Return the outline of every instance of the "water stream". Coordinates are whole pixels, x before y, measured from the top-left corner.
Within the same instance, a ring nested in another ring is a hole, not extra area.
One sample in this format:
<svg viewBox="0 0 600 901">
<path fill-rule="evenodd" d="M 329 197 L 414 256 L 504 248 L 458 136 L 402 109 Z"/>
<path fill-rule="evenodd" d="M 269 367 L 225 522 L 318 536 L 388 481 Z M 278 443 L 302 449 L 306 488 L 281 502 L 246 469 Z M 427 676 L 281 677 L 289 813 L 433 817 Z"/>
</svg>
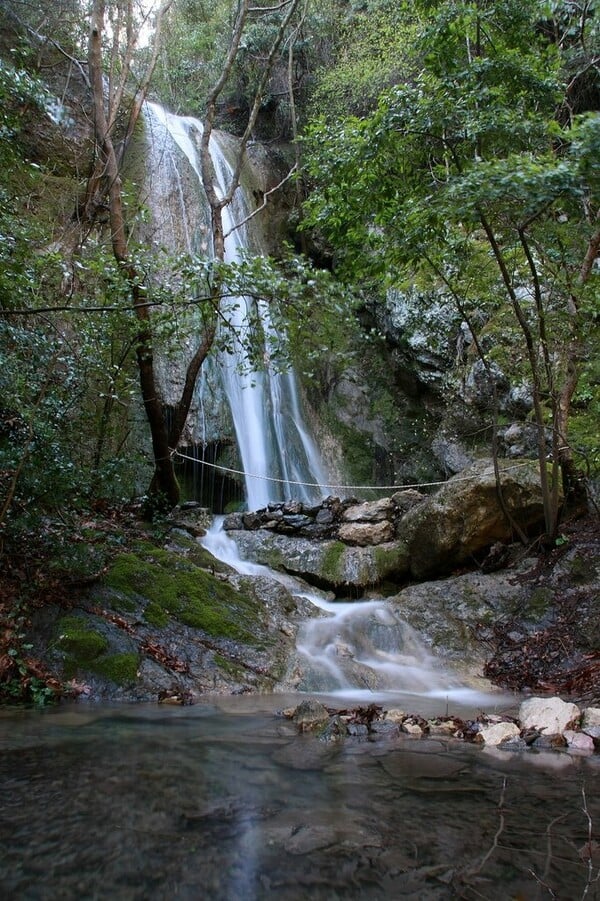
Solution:
<svg viewBox="0 0 600 901">
<path fill-rule="evenodd" d="M 0 712 L 0 884 L 4 897 L 37 901 L 96 899 L 132 901 L 211 898 L 215 901 L 305 901 L 356 901 L 484 899 L 599 898 L 595 845 L 588 844 L 590 824 L 600 822 L 600 767 L 597 759 L 554 753 L 510 754 L 439 740 L 402 737 L 323 743 L 273 712 L 299 699 L 280 696 L 211 698 L 193 708 L 66 708 L 45 712 Z M 393 699 L 394 706 L 417 709 L 425 715 L 442 715 L 450 699 L 455 713 L 475 713 L 480 700 L 433 659 L 412 630 L 381 600 L 353 603 L 334 600 L 291 577 L 243 560 L 218 521 L 203 542 L 212 553 L 246 575 L 274 577 L 319 608 L 300 628 L 297 651 L 303 662 L 307 690 L 371 700 Z M 303 420 L 295 376 L 249 372 L 241 342 L 220 363 L 245 471 L 248 507 L 255 509 L 285 497 L 313 498 L 293 482 L 326 482 L 318 452 Z M 210 242 L 199 224 L 198 206 L 202 206 L 198 153 L 201 125 L 194 118 L 174 116 L 151 104 L 146 114 L 158 168 L 168 180 L 174 203 L 170 226 L 188 251 L 209 253 Z M 212 151 L 223 192 L 231 171 L 222 147 L 213 139 Z M 240 190 L 226 215 L 225 230 L 245 218 L 247 208 Z M 249 312 L 246 298 L 233 298 L 228 312 L 243 328 Z M 236 260 L 246 240 L 241 228 L 228 237 L 227 258 Z M 264 332 L 270 333 L 268 310 L 261 308 Z M 198 199 L 190 207 L 190 180 Z"/>
<path fill-rule="evenodd" d="M 244 575 L 268 577 L 281 583 L 294 595 L 308 600 L 315 608 L 315 616 L 306 619 L 299 630 L 297 648 L 304 675 L 300 686 L 301 690 L 333 693 L 339 696 L 351 696 L 355 701 L 380 699 L 390 692 L 445 699 L 447 703 L 465 702 L 480 705 L 482 709 L 491 709 L 502 700 L 501 696 L 491 695 L 470 688 L 430 653 L 414 629 L 399 616 L 385 600 L 351 601 L 332 600 L 328 594 L 313 588 L 301 580 L 254 562 L 242 559 L 235 542 L 223 528 L 223 517 L 217 517 L 201 544 L 217 558 Z"/>
<path fill-rule="evenodd" d="M 598 899 L 595 867 L 585 858 L 589 823 L 583 808 L 583 788 L 593 824 L 600 822 L 600 769 L 596 758 L 582 759 L 559 753 L 516 754 L 487 751 L 445 740 L 384 739 L 325 744 L 274 714 L 273 703 L 284 704 L 287 698 L 257 697 L 211 699 L 192 708 L 83 706 L 46 711 L 0 712 L 0 887 L 3 897 L 15 901 L 195 901 L 385 901 L 402 898 L 424 901 L 536 899 Z"/>
<path fill-rule="evenodd" d="M 235 543 L 223 532 L 218 519 L 204 543 L 213 554 L 247 575 L 266 575 L 284 582 L 292 593 L 308 598 L 323 614 L 309 619 L 300 630 L 298 648 L 306 675 L 302 686 L 307 690 L 336 691 L 409 691 L 445 695 L 466 689 L 433 659 L 412 629 L 381 600 L 358 603 L 330 602 L 325 595 L 287 577 L 240 559 Z M 230 353 L 220 353 L 219 368 L 231 411 L 246 478 L 247 505 L 254 510 L 276 501 L 292 497 L 307 502 L 319 496 L 320 492 L 298 482 L 326 483 L 326 479 L 318 450 L 302 415 L 298 389 L 293 372 L 277 373 L 267 365 L 263 371 L 253 371 L 241 335 L 258 309 L 265 335 L 275 337 L 267 306 L 243 297 L 232 297 L 225 303 L 224 313 L 234 327 Z M 205 225 L 203 229 L 194 210 L 206 203 L 202 184 L 199 151 L 203 126 L 196 118 L 175 116 L 156 104 L 148 104 L 146 113 L 153 157 L 169 186 L 183 223 L 182 238 L 187 251 L 210 253 Z M 226 260 L 238 261 L 248 243 L 247 226 L 234 227 L 247 219 L 249 206 L 241 188 L 234 193 L 233 203 L 223 208 L 223 224 L 226 237 Z M 211 136 L 210 146 L 221 198 L 225 194 L 233 174 L 222 139 L 216 133 Z M 176 227 L 172 218 L 163 226 L 172 233 Z M 196 204 L 187 201 L 191 192 Z M 184 184 L 191 179 L 192 191 Z"/>
</svg>

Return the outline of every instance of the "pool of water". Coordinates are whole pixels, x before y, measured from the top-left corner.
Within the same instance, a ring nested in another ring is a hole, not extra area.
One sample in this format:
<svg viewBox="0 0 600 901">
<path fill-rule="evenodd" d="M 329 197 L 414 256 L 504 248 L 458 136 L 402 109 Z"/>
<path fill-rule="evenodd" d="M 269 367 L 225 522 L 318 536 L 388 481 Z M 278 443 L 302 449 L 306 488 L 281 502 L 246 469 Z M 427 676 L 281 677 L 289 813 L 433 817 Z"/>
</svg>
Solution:
<svg viewBox="0 0 600 901">
<path fill-rule="evenodd" d="M 597 759 L 550 752 L 521 754 L 487 751 L 448 740 L 386 739 L 325 744 L 310 735 L 298 734 L 293 723 L 273 713 L 291 699 L 276 697 L 215 698 L 189 708 L 73 706 L 44 712 L 16 711 L 0 712 L 0 891 L 10 899 L 255 899 L 473 899 L 598 898 L 596 831 L 600 831 L 600 765 Z"/>
</svg>

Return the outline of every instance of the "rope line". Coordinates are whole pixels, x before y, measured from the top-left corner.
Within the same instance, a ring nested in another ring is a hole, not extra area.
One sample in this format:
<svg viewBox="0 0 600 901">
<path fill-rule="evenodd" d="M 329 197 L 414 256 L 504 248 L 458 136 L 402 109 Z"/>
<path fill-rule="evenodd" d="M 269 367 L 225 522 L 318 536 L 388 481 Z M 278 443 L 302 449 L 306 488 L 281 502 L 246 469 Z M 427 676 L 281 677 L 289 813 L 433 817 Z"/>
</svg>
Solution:
<svg viewBox="0 0 600 901">
<path fill-rule="evenodd" d="M 323 488 L 348 491 L 368 490 L 381 491 L 417 489 L 429 487 L 437 487 L 447 484 L 447 480 L 434 481 L 403 485 L 385 485 L 381 486 L 363 485 L 343 485 L 324 483 L 304 482 L 246 473 L 245 471 L 231 468 L 208 462 L 182 453 L 176 450 L 174 456 L 224 472 L 249 478 L 282 484 L 323 489 Z M 516 469 L 531 465 L 532 460 L 527 462 L 505 467 L 503 471 Z M 471 481 L 472 476 L 454 478 L 455 482 Z"/>
</svg>

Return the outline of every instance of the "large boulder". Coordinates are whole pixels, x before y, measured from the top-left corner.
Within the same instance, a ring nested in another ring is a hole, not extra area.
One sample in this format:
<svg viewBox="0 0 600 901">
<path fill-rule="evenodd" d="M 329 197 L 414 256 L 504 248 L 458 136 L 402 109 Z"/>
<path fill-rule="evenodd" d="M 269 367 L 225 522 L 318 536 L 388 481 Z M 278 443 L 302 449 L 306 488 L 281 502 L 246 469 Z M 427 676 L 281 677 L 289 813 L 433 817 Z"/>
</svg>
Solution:
<svg viewBox="0 0 600 901">
<path fill-rule="evenodd" d="M 409 585 L 388 600 L 396 614 L 408 622 L 418 633 L 429 649 L 439 657 L 450 662 L 457 671 L 468 677 L 481 676 L 489 653 L 488 647 L 481 639 L 494 622 L 518 609 L 527 609 L 527 591 L 520 577 L 525 575 L 534 563 L 533 559 L 525 559 L 517 567 L 486 574 L 476 571 L 449 578 Z"/>
<path fill-rule="evenodd" d="M 436 493 L 408 511 L 399 523 L 397 537 L 406 545 L 410 559 L 410 572 L 414 579 L 422 579 L 445 574 L 466 563 L 472 564 L 476 556 L 498 542 L 510 542 L 514 538 L 512 526 L 502 509 L 498 496 L 494 468 L 491 461 L 485 460 L 476 463 L 448 481 Z M 533 461 L 499 461 L 501 486 L 504 502 L 510 514 L 524 531 L 535 534 L 543 530 L 544 518 L 538 464 Z"/>
<path fill-rule="evenodd" d="M 189 703 L 202 694 L 272 690 L 285 673 L 294 650 L 298 619 L 314 614 L 305 598 L 293 596 L 281 583 L 264 575 L 253 579 L 238 574 L 212 556 L 178 529 L 173 529 L 166 548 L 140 540 L 127 551 L 116 556 L 101 581 L 82 594 L 75 609 L 68 612 L 56 605 L 46 605 L 33 616 L 31 639 L 36 654 L 43 658 L 52 672 L 92 700 L 117 701 L 161 701 L 165 703 Z"/>
<path fill-rule="evenodd" d="M 546 698 L 534 697 L 523 702 L 520 707 L 519 718 L 523 729 L 535 729 L 543 734 L 554 735 L 563 733 L 579 722 L 581 711 L 574 703 L 566 702 L 557 697 Z"/>
<path fill-rule="evenodd" d="M 267 565 L 303 578 L 310 583 L 335 590 L 361 590 L 393 580 L 404 580 L 408 573 L 408 560 L 405 547 L 401 542 L 393 541 L 371 546 L 351 546 L 337 540 L 314 541 L 301 537 L 274 533 L 264 529 L 253 531 L 238 531 L 235 535 L 235 541 L 244 559 Z M 369 530 L 375 526 L 364 524 Z M 359 524 L 351 524 L 355 529 Z"/>
</svg>

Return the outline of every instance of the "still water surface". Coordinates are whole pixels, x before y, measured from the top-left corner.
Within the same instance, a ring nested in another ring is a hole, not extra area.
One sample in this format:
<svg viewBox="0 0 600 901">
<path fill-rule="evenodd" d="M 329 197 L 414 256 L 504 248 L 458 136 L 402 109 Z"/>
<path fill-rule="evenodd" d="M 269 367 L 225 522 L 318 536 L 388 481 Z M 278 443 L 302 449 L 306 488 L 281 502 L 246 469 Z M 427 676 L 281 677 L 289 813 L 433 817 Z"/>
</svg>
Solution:
<svg viewBox="0 0 600 901">
<path fill-rule="evenodd" d="M 50 712 L 5 712 L 0 715 L 0 892 L 4 899 L 210 899 L 229 901 L 263 899 L 455 899 L 599 898 L 595 864 L 587 855 L 590 823 L 600 831 L 600 766 L 596 758 L 575 758 L 565 754 L 491 752 L 445 740 L 388 739 L 324 744 L 272 712 L 290 699 L 277 697 L 215 698 L 191 708 L 66 706 Z M 386 706 L 403 706 L 400 698 Z"/>
</svg>

